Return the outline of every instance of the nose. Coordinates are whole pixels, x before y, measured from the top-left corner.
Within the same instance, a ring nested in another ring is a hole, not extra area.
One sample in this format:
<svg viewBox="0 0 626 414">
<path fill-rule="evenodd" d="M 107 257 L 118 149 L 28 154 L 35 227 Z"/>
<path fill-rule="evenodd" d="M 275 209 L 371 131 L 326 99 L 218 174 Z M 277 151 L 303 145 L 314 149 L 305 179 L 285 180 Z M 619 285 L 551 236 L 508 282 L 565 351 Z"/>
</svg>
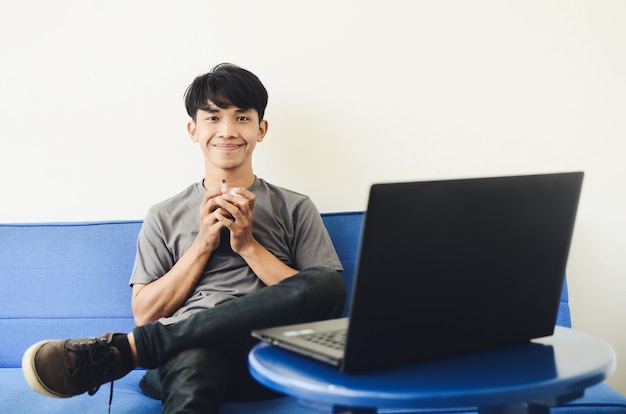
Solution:
<svg viewBox="0 0 626 414">
<path fill-rule="evenodd" d="M 222 119 L 219 125 L 218 136 L 222 138 L 229 138 L 237 136 L 237 126 L 235 121 L 230 119 Z"/>
</svg>

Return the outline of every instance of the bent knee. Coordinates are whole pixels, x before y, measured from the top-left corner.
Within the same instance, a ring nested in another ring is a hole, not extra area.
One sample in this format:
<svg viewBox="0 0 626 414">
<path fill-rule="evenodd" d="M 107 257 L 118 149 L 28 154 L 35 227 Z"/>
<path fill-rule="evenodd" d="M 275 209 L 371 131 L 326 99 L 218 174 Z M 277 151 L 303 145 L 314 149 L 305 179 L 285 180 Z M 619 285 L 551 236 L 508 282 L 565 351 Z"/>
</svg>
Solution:
<svg viewBox="0 0 626 414">
<path fill-rule="evenodd" d="M 305 276 L 306 281 L 302 287 L 306 292 L 307 296 L 316 295 L 321 299 L 335 304 L 339 303 L 342 307 L 346 299 L 347 289 L 343 278 L 339 272 L 331 268 L 319 266 L 307 269 L 300 274 Z"/>
<path fill-rule="evenodd" d="M 309 268 L 301 272 L 300 275 L 306 275 L 311 282 L 318 285 L 324 289 L 327 289 L 335 291 L 339 293 L 345 293 L 346 289 L 344 279 L 338 271 L 328 267 L 319 266 L 315 267 Z"/>
</svg>

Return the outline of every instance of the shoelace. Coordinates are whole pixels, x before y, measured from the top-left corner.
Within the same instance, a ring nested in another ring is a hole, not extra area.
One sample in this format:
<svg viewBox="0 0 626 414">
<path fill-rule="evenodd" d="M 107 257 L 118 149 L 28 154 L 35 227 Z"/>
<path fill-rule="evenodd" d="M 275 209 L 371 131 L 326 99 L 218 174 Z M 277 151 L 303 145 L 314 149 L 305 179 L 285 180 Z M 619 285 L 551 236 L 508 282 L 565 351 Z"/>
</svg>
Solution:
<svg viewBox="0 0 626 414">
<path fill-rule="evenodd" d="M 110 391 L 108 409 L 108 414 L 111 414 L 111 408 L 113 396 L 113 391 L 114 381 L 111 381 L 110 384 Z"/>
<path fill-rule="evenodd" d="M 76 355 L 76 367 L 73 374 L 74 375 L 81 370 L 104 364 L 104 370 L 97 370 L 100 372 L 95 381 L 93 386 L 88 390 L 88 395 L 93 396 L 100 388 L 103 379 L 107 377 L 114 356 L 109 350 L 105 338 L 95 338 L 95 345 L 90 342 L 81 342 L 72 344 Z M 108 414 L 110 414 L 113 396 L 113 381 L 111 381 L 108 409 Z"/>
</svg>

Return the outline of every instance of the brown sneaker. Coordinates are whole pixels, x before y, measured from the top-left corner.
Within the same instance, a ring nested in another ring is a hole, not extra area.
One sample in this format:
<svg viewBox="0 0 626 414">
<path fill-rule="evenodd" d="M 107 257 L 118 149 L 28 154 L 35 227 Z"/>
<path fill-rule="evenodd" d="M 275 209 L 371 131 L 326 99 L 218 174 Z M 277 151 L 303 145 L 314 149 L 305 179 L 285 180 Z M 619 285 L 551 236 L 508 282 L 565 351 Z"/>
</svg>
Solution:
<svg viewBox="0 0 626 414">
<path fill-rule="evenodd" d="M 23 373 L 30 387 L 42 395 L 59 398 L 65 398 L 75 396 L 87 392 L 91 395 L 98 391 L 100 385 L 120 378 L 127 374 L 132 368 L 123 368 L 121 355 L 119 350 L 111 344 L 114 333 L 109 333 L 97 338 L 86 338 L 71 340 L 49 340 L 40 342 L 31 346 L 24 354 L 22 362 Z"/>
</svg>

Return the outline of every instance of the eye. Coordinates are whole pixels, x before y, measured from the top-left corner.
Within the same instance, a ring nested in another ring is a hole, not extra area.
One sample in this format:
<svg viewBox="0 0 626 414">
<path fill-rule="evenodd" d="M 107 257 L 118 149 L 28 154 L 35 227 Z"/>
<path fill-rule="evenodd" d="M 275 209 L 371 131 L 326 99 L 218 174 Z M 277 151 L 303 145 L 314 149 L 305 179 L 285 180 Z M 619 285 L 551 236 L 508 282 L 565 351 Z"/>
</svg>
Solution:
<svg viewBox="0 0 626 414">
<path fill-rule="evenodd" d="M 242 122 L 248 121 L 250 118 L 246 116 L 238 116 L 237 119 L 237 121 Z"/>
<path fill-rule="evenodd" d="M 214 122 L 218 120 L 218 117 L 214 116 L 207 116 L 205 119 L 205 121 L 212 122 Z"/>
</svg>

